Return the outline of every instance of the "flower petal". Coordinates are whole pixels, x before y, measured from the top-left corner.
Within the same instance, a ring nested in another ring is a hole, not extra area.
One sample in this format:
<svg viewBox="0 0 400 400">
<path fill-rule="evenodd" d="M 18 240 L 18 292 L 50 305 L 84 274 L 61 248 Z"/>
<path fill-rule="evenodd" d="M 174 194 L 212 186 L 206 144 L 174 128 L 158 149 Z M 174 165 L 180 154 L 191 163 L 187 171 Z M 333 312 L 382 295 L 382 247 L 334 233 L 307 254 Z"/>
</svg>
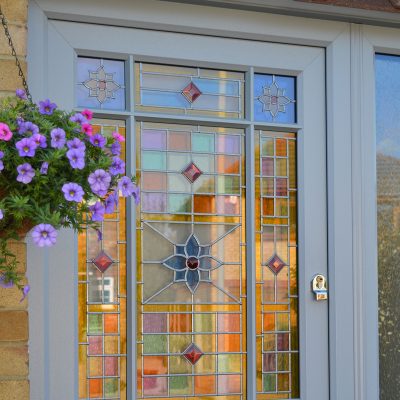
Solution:
<svg viewBox="0 0 400 400">
<path fill-rule="evenodd" d="M 175 272 L 174 281 L 177 282 L 181 281 L 186 282 L 186 270 L 175 270 Z"/>
<path fill-rule="evenodd" d="M 184 270 L 186 267 L 186 257 L 179 255 L 173 255 L 163 261 L 163 265 L 164 265 L 168 268 L 174 270 Z"/>
<path fill-rule="evenodd" d="M 189 238 L 186 244 L 185 249 L 186 255 L 189 257 L 198 257 L 200 252 L 200 246 L 198 241 L 196 237 L 192 234 Z"/>
<path fill-rule="evenodd" d="M 186 273 L 186 284 L 190 291 L 193 293 L 195 292 L 199 284 L 200 279 L 199 272 L 196 268 L 196 270 L 192 270 L 188 269 Z"/>
</svg>

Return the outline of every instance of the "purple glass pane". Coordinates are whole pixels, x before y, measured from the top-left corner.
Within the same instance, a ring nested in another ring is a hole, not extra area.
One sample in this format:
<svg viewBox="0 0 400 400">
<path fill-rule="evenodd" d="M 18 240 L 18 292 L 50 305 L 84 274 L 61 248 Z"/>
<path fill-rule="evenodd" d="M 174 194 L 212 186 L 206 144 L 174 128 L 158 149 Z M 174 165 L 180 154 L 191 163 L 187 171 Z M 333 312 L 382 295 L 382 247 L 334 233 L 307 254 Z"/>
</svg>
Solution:
<svg viewBox="0 0 400 400">
<path fill-rule="evenodd" d="M 262 175 L 265 176 L 274 176 L 274 159 L 272 158 L 262 158 Z"/>
<path fill-rule="evenodd" d="M 289 333 L 279 333 L 281 334 L 277 334 L 277 349 L 278 351 L 282 351 L 289 350 Z"/>
<path fill-rule="evenodd" d="M 148 377 L 143 379 L 143 383 L 144 395 L 147 396 L 163 396 L 167 395 L 167 377 Z"/>
<path fill-rule="evenodd" d="M 166 131 L 150 130 L 143 130 L 142 135 L 142 148 L 144 149 L 165 150 L 166 148 Z"/>
<path fill-rule="evenodd" d="M 271 372 L 276 371 L 276 354 L 267 353 L 269 354 L 263 354 L 263 371 L 266 372 Z"/>
<path fill-rule="evenodd" d="M 106 357 L 104 358 L 105 368 L 105 376 L 118 376 L 118 357 Z"/>
<path fill-rule="evenodd" d="M 167 332 L 167 315 L 165 314 L 144 314 L 143 317 L 143 332 L 146 333 L 163 333 Z"/>
<path fill-rule="evenodd" d="M 102 336 L 89 336 L 88 340 L 89 344 L 88 349 L 88 354 L 91 355 L 99 355 L 103 354 L 103 340 Z"/>
<path fill-rule="evenodd" d="M 236 215 L 240 214 L 240 197 L 238 196 L 216 196 L 216 202 L 217 214 L 230 215 Z"/>
<path fill-rule="evenodd" d="M 164 193 L 142 193 L 142 211 L 145 212 L 166 212 L 166 194 Z"/>
<path fill-rule="evenodd" d="M 218 135 L 217 140 L 217 152 L 221 153 L 232 154 L 240 154 L 240 137 L 235 135 Z"/>
</svg>

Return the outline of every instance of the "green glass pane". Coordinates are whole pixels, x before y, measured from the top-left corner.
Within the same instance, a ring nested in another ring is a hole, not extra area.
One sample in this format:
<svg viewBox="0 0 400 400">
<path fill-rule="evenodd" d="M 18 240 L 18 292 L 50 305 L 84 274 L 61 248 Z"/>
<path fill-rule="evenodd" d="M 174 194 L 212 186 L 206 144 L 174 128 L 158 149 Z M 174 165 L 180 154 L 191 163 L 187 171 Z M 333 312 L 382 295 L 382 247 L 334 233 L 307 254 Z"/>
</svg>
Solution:
<svg viewBox="0 0 400 400">
<path fill-rule="evenodd" d="M 275 334 L 265 334 L 264 337 L 264 345 L 263 347 L 265 351 L 274 351 L 276 348 L 275 344 L 276 336 Z"/>
<path fill-rule="evenodd" d="M 192 159 L 193 161 L 200 170 L 204 173 L 213 173 L 215 169 L 215 162 L 214 155 L 207 155 L 193 154 Z"/>
<path fill-rule="evenodd" d="M 288 216 L 288 203 L 287 199 L 281 198 L 277 198 L 275 201 L 275 215 L 278 216 Z"/>
<path fill-rule="evenodd" d="M 182 192 L 189 193 L 191 192 L 191 185 L 187 178 L 186 178 L 180 173 L 178 174 L 168 174 L 168 191 Z"/>
<path fill-rule="evenodd" d="M 276 176 L 287 176 L 287 159 L 285 158 L 277 158 L 276 161 Z"/>
<path fill-rule="evenodd" d="M 189 346 L 192 341 L 190 335 L 169 335 L 169 352 L 172 353 L 176 353 L 180 354 Z"/>
<path fill-rule="evenodd" d="M 240 372 L 241 370 L 241 355 L 239 354 L 219 354 L 218 357 L 218 373 L 233 372 Z"/>
<path fill-rule="evenodd" d="M 215 324 L 216 326 L 215 319 L 215 314 L 195 314 L 194 317 L 194 331 L 197 332 L 215 332 Z"/>
<path fill-rule="evenodd" d="M 264 392 L 272 392 L 276 390 L 276 374 L 263 374 L 263 388 Z"/>
<path fill-rule="evenodd" d="M 102 314 L 89 314 L 88 317 L 88 333 L 98 334 L 103 332 Z"/>
<path fill-rule="evenodd" d="M 169 382 L 170 394 L 175 395 L 180 395 L 191 394 L 192 392 L 192 378 L 188 376 L 174 376 L 169 378 Z"/>
<path fill-rule="evenodd" d="M 278 366 L 278 370 L 281 371 L 289 371 L 289 353 L 279 353 L 277 354 Z"/>
<path fill-rule="evenodd" d="M 261 138 L 261 145 L 262 155 L 265 156 L 273 156 L 274 154 L 274 139 L 272 138 Z"/>
<path fill-rule="evenodd" d="M 181 355 L 177 355 L 175 356 L 170 356 L 169 359 L 169 370 L 170 374 L 188 374 L 192 372 L 192 367 L 188 361 L 183 357 Z"/>
<path fill-rule="evenodd" d="M 274 196 L 274 178 L 262 178 L 262 194 L 265 196 Z"/>
<path fill-rule="evenodd" d="M 165 335 L 144 335 L 143 340 L 144 344 L 143 348 L 144 354 L 153 354 L 166 353 L 168 352 L 167 347 L 167 336 Z"/>
<path fill-rule="evenodd" d="M 214 355 L 203 355 L 195 365 L 194 370 L 195 374 L 211 373 L 215 373 L 216 371 L 216 356 Z"/>
<path fill-rule="evenodd" d="M 276 320 L 277 322 L 277 330 L 280 331 L 285 331 L 289 330 L 289 314 L 287 313 L 278 313 L 277 316 Z"/>
<path fill-rule="evenodd" d="M 240 194 L 240 177 L 236 176 L 219 176 L 217 182 L 217 192 L 221 194 Z"/>
<path fill-rule="evenodd" d="M 180 172 L 185 169 L 190 162 L 190 155 L 188 154 L 183 153 L 169 152 L 167 156 L 168 166 L 168 170 Z"/>
<path fill-rule="evenodd" d="M 195 181 L 193 185 L 193 189 L 194 193 L 215 193 L 215 177 L 213 176 L 206 175 L 202 175 Z"/>
<path fill-rule="evenodd" d="M 191 195 L 179 194 L 169 194 L 168 197 L 168 211 L 171 213 L 187 213 L 191 212 L 192 208 L 192 199 Z"/>
<path fill-rule="evenodd" d="M 143 151 L 142 154 L 142 168 L 145 170 L 165 170 L 166 168 L 166 153 L 153 151 Z"/>
<path fill-rule="evenodd" d="M 104 380 L 104 386 L 105 394 L 106 398 L 113 398 L 117 396 L 118 396 L 118 378 L 108 378 Z"/>
<path fill-rule="evenodd" d="M 195 152 L 203 152 L 210 153 L 214 152 L 214 136 L 213 134 L 193 133 L 192 136 L 192 151 Z"/>
</svg>

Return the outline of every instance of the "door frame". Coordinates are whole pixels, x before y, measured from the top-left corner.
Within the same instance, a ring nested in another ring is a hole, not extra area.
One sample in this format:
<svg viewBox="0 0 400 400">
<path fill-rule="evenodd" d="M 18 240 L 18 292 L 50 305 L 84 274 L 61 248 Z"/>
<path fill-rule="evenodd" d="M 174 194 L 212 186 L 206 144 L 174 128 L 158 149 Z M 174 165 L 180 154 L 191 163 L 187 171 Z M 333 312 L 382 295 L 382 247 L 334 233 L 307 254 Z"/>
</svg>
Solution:
<svg viewBox="0 0 400 400">
<path fill-rule="evenodd" d="M 356 366 L 360 364 L 354 345 L 356 327 L 353 318 L 353 305 L 357 301 L 353 283 L 353 275 L 348 274 L 353 256 L 353 244 L 352 180 L 346 178 L 352 169 L 352 121 L 350 117 L 351 104 L 350 55 L 350 25 L 342 23 L 260 13 L 167 3 L 151 0 L 135 2 L 134 6 L 129 8 L 124 0 L 117 0 L 110 5 L 103 3 L 95 7 L 93 2 L 78 5 L 78 1 L 65 4 L 43 0 L 30 2 L 29 18 L 28 63 L 31 90 L 35 99 L 44 98 L 49 94 L 46 76 L 51 65 L 47 64 L 47 47 L 52 38 L 49 34 L 49 28 L 53 23 L 49 17 L 61 16 L 66 20 L 76 20 L 77 12 L 100 24 L 115 22 L 115 16 L 121 15 L 139 28 L 172 30 L 182 32 L 200 33 L 222 37 L 235 37 L 260 41 L 318 46 L 326 48 L 327 124 L 327 148 L 328 238 L 328 253 L 330 302 L 329 307 L 330 397 L 335 400 L 356 398 L 357 388 L 364 383 Z M 61 318 L 57 321 L 49 321 L 46 317 L 36 319 L 38 307 L 52 307 L 46 301 L 50 292 L 56 288 L 48 288 L 46 292 L 41 293 L 37 302 L 31 294 L 30 317 L 31 364 L 38 372 L 31 369 L 31 394 L 34 399 L 35 382 L 41 382 L 47 400 L 52 388 L 58 384 L 48 380 L 49 362 L 43 341 L 52 341 L 51 326 L 55 323 L 72 323 Z M 48 250 L 39 255 L 32 245 L 28 243 L 28 264 L 44 266 L 38 278 L 33 266 L 27 270 L 32 285 L 42 276 L 45 283 L 53 253 Z M 64 381 L 70 381 L 72 372 L 64 372 Z M 215 21 L 208 19 L 209 13 L 217 13 Z M 71 267 L 66 260 L 62 260 L 66 268 Z M 239 26 L 237 31 L 232 30 L 231 26 Z M 76 241 L 69 244 L 76 249 Z M 38 335 L 38 330 L 45 331 L 43 335 Z M 193 7 L 197 7 L 198 13 L 193 13 Z M 240 24 L 231 23 L 240 20 Z"/>
</svg>

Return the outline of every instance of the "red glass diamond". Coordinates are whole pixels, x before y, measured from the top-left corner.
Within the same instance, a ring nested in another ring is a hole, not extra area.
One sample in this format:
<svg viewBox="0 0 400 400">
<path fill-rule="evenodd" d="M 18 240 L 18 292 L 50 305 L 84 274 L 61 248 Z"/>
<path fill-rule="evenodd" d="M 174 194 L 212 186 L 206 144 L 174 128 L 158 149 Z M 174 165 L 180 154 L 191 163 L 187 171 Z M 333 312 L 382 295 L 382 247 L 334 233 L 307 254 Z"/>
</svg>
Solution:
<svg viewBox="0 0 400 400">
<path fill-rule="evenodd" d="M 193 365 L 195 365 L 201 357 L 202 357 L 203 353 L 194 343 L 191 343 L 188 347 L 183 353 L 182 355 Z"/>
<path fill-rule="evenodd" d="M 198 87 L 192 82 L 190 82 L 181 92 L 184 97 L 191 103 L 193 103 L 202 93 Z"/>
<path fill-rule="evenodd" d="M 270 269 L 276 274 L 278 274 L 286 264 L 276 255 L 274 255 L 269 261 L 267 264 Z"/>
<path fill-rule="evenodd" d="M 202 172 L 192 161 L 182 172 L 182 174 L 192 183 L 196 181 L 202 174 Z"/>
<path fill-rule="evenodd" d="M 113 261 L 103 250 L 96 258 L 92 260 L 96 267 L 103 273 L 113 264 Z"/>
</svg>

